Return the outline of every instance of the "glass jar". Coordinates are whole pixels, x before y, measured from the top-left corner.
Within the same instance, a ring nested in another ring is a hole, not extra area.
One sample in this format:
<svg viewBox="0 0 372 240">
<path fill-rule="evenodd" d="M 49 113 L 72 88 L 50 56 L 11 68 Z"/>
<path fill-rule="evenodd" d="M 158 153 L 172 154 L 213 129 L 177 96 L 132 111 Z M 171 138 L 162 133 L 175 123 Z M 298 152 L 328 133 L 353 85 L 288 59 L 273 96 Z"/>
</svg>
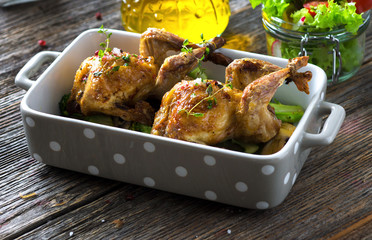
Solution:
<svg viewBox="0 0 372 240">
<path fill-rule="evenodd" d="M 140 33 L 144 32 L 148 27 L 165 28 L 166 30 L 196 43 L 201 42 L 201 34 L 203 34 L 203 38 L 207 40 L 223 33 L 229 22 L 230 9 L 228 0 L 202 0 L 198 1 L 178 0 L 123 0 L 121 7 L 122 24 L 125 30 Z"/>
<path fill-rule="evenodd" d="M 346 80 L 353 76 L 358 70 L 362 64 L 365 50 L 365 32 L 370 21 L 370 10 L 363 14 L 364 21 L 356 34 L 351 34 L 343 27 L 336 28 L 331 31 L 315 31 L 314 26 L 298 25 L 279 18 L 273 17 L 269 19 L 263 11 L 262 18 L 264 28 L 266 32 L 267 51 L 269 55 L 286 58 L 292 58 L 305 55 L 309 56 L 309 62 L 320 67 L 326 72 L 328 79 L 328 84 L 335 84 Z"/>
</svg>

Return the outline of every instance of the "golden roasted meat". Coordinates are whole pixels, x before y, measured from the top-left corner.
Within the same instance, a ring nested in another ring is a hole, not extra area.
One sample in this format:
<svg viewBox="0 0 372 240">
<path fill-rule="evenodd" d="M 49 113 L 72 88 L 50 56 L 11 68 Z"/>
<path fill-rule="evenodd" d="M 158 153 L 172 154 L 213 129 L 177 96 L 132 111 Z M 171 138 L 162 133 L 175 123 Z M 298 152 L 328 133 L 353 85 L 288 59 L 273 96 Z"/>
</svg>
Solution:
<svg viewBox="0 0 372 240">
<path fill-rule="evenodd" d="M 242 90 L 252 82 L 257 79 L 263 76 L 281 69 L 280 67 L 269 62 L 261 60 L 250 58 L 245 58 L 241 59 L 237 59 L 232 62 L 226 69 L 225 82 L 231 82 L 235 88 Z"/>
<path fill-rule="evenodd" d="M 285 68 L 261 77 L 255 80 L 244 89 L 239 105 L 239 110 L 235 113 L 238 119 L 237 126 L 238 130 L 235 135 L 235 138 L 252 142 L 267 142 L 277 134 L 281 125 L 281 121 L 277 119 L 274 112 L 268 106 L 278 87 L 282 85 L 285 79 L 289 76 L 290 70 L 289 68 Z"/>
<path fill-rule="evenodd" d="M 163 29 L 152 28 L 148 28 L 141 36 L 140 45 L 140 54 L 145 57 L 150 56 L 155 57 L 155 63 L 160 67 L 166 58 L 169 51 L 174 51 L 179 52 L 186 40 L 176 35 L 166 31 Z M 217 64 L 226 66 L 231 63 L 232 60 L 228 57 L 220 53 L 215 52 L 215 50 L 222 47 L 226 42 L 222 37 L 216 37 L 206 42 L 202 46 L 192 43 L 188 43 L 185 47 L 196 49 L 203 47 L 206 47 L 210 50 L 203 60 L 204 61 L 208 60 L 213 62 Z"/>
<path fill-rule="evenodd" d="M 168 92 L 163 97 L 160 109 L 156 114 L 153 127 L 151 133 L 157 135 L 194 142 L 211 145 L 216 144 L 230 137 L 233 133 L 234 129 L 236 106 L 240 99 L 241 93 L 235 89 L 231 89 L 216 81 L 210 80 L 202 81 L 199 79 L 192 81 L 183 81 L 177 84 Z"/>
<path fill-rule="evenodd" d="M 154 96 L 159 99 L 178 82 L 185 78 L 186 74 L 196 67 L 201 58 L 207 53 L 212 54 L 215 49 L 222 46 L 225 42 L 222 38 L 214 38 L 211 43 L 206 43 L 206 46 L 199 46 L 191 44 L 194 48 L 189 51 L 166 57 L 169 51 L 181 51 L 185 40 L 171 33 L 158 29 L 152 28 L 142 34 L 140 42 L 140 51 L 141 55 L 131 54 L 115 48 L 111 51 L 107 52 L 102 56 L 95 55 L 84 60 L 76 73 L 74 83 L 68 103 L 71 109 L 78 109 L 84 115 L 88 115 L 100 113 L 113 116 L 117 116 L 127 121 L 134 121 L 146 124 L 151 126 L 154 113 L 149 104 L 144 102 L 149 96 Z"/>
<path fill-rule="evenodd" d="M 231 82 L 235 88 L 242 90 L 252 82 L 257 79 L 261 77 L 270 73 L 278 71 L 282 68 L 269 62 L 261 60 L 249 58 L 235 59 L 226 69 L 225 82 Z M 303 66 L 307 64 L 306 58 L 295 58 L 290 61 L 288 67 L 292 70 L 291 77 L 285 80 L 288 82 L 293 81 L 299 90 L 309 94 L 309 90 L 308 81 L 310 81 L 312 76 L 311 73 L 307 72 L 301 73 L 297 71 L 299 66 Z"/>
<path fill-rule="evenodd" d="M 160 109 L 156 114 L 151 134 L 210 145 L 213 145 L 228 139 L 237 139 L 243 142 L 266 142 L 273 138 L 278 132 L 281 125 L 281 121 L 277 119 L 273 111 L 268 104 L 279 86 L 281 86 L 287 78 L 297 74 L 296 70 L 306 65 L 308 57 L 301 57 L 301 59 L 294 59 L 289 61 L 288 67 L 281 69 L 258 78 L 246 86 L 243 91 L 236 88 L 232 88 L 231 82 L 224 85 L 216 81 L 210 80 L 205 80 L 183 81 L 177 84 L 168 92 L 164 95 Z M 246 75 L 253 76 L 255 73 L 250 72 L 251 68 L 246 68 Z M 235 64 L 238 68 L 243 69 L 239 64 Z M 245 78 L 244 73 L 240 72 L 241 76 Z M 301 80 L 307 82 L 307 77 Z M 240 64 L 246 64 L 243 60 Z"/>
<path fill-rule="evenodd" d="M 120 51 L 119 49 L 114 49 L 111 53 L 104 55 L 101 60 L 98 56 L 90 57 L 83 61 L 75 76 L 74 84 L 71 93 L 70 100 L 78 103 L 82 114 L 87 115 L 101 113 L 113 116 L 122 116 L 139 101 L 146 99 L 155 86 L 155 81 L 157 74 L 157 70 L 152 57 L 146 58 Z M 143 122 L 140 118 L 136 121 Z"/>
</svg>

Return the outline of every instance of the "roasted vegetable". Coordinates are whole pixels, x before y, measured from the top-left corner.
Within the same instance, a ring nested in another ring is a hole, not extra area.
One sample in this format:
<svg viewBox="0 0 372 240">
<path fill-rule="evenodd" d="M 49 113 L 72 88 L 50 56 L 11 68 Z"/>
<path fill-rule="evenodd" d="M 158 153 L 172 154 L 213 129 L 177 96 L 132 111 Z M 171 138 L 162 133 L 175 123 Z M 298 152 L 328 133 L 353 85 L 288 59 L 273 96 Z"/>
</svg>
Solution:
<svg viewBox="0 0 372 240">
<path fill-rule="evenodd" d="M 199 78 L 203 79 L 207 79 L 208 78 L 206 74 L 202 68 L 198 66 L 189 73 L 188 72 L 188 76 L 194 79 Z"/>
<path fill-rule="evenodd" d="M 146 133 L 150 133 L 152 127 L 147 125 L 142 124 L 137 122 L 133 122 L 130 127 L 129 129 L 132 130 L 141 132 Z"/>
<path fill-rule="evenodd" d="M 59 109 L 62 116 L 74 118 L 83 120 L 96 123 L 102 124 L 110 126 L 114 126 L 111 116 L 100 114 L 94 115 L 90 115 L 86 116 L 80 113 L 76 113 L 70 114 L 69 113 L 67 110 L 67 102 L 70 96 L 70 94 L 67 94 L 63 95 L 59 103 Z"/>
<path fill-rule="evenodd" d="M 259 145 L 254 143 L 244 143 L 233 139 L 229 139 L 229 140 L 224 141 L 216 145 L 216 147 L 218 147 L 226 149 L 240 152 L 251 153 L 256 153 L 259 149 Z"/>
<path fill-rule="evenodd" d="M 281 150 L 287 142 L 293 133 L 296 127 L 292 124 L 283 122 L 280 129 L 278 134 L 272 139 L 267 143 L 266 143 L 261 152 L 262 155 L 267 155 L 275 153 Z"/>
<path fill-rule="evenodd" d="M 270 103 L 269 105 L 275 109 L 275 113 L 276 117 L 284 122 L 293 123 L 300 121 L 300 120 L 304 113 L 304 111 L 301 106 L 295 105 L 285 105 L 278 102 L 274 103 Z"/>
</svg>

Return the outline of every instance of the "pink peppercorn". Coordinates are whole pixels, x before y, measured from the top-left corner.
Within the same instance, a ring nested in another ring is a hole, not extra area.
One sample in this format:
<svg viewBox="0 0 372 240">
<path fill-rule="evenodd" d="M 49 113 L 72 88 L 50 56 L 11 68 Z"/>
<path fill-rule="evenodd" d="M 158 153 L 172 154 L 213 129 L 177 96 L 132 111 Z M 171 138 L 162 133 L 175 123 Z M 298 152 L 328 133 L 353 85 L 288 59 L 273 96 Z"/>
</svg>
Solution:
<svg viewBox="0 0 372 240">
<path fill-rule="evenodd" d="M 98 20 L 102 20 L 102 14 L 99 12 L 98 11 L 95 15 L 96 19 Z"/>
<path fill-rule="evenodd" d="M 46 41 L 44 40 L 38 40 L 38 45 L 43 47 L 46 46 Z"/>
</svg>

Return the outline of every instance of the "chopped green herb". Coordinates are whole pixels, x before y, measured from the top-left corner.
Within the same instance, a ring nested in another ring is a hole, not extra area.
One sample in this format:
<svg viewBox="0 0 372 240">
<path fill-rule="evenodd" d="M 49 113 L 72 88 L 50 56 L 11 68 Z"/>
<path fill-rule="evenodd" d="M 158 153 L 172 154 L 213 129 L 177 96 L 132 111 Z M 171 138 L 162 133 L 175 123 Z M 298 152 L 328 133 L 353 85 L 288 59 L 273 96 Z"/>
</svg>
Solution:
<svg viewBox="0 0 372 240">
<path fill-rule="evenodd" d="M 212 84 L 210 84 L 207 86 L 206 93 L 209 95 L 207 96 L 211 96 L 213 92 L 213 89 Z"/>
<path fill-rule="evenodd" d="M 187 47 L 188 43 L 189 45 L 189 40 L 187 39 L 185 39 L 182 46 L 181 52 L 192 53 L 193 50 L 192 47 Z"/>
<path fill-rule="evenodd" d="M 211 100 L 208 100 L 208 104 L 207 108 L 210 109 L 212 109 L 214 105 L 215 101 Z"/>
<path fill-rule="evenodd" d="M 119 64 L 118 66 L 114 66 L 111 70 L 111 73 L 118 71 L 120 68 Z"/>
<path fill-rule="evenodd" d="M 210 51 L 209 47 L 206 47 L 205 51 L 206 49 L 205 54 L 208 55 Z"/>
<path fill-rule="evenodd" d="M 130 62 L 130 56 L 128 55 L 124 55 L 126 56 L 122 56 L 122 59 L 127 62 Z"/>
<path fill-rule="evenodd" d="M 204 115 L 204 113 L 191 113 L 190 115 L 194 116 L 195 117 L 203 117 Z"/>
<path fill-rule="evenodd" d="M 99 72 L 95 72 L 92 74 L 96 77 L 98 77 L 103 73 L 101 71 L 97 71 Z"/>
<path fill-rule="evenodd" d="M 226 83 L 225 86 L 230 87 L 228 88 L 233 89 L 232 83 L 230 82 L 228 83 Z"/>
</svg>

